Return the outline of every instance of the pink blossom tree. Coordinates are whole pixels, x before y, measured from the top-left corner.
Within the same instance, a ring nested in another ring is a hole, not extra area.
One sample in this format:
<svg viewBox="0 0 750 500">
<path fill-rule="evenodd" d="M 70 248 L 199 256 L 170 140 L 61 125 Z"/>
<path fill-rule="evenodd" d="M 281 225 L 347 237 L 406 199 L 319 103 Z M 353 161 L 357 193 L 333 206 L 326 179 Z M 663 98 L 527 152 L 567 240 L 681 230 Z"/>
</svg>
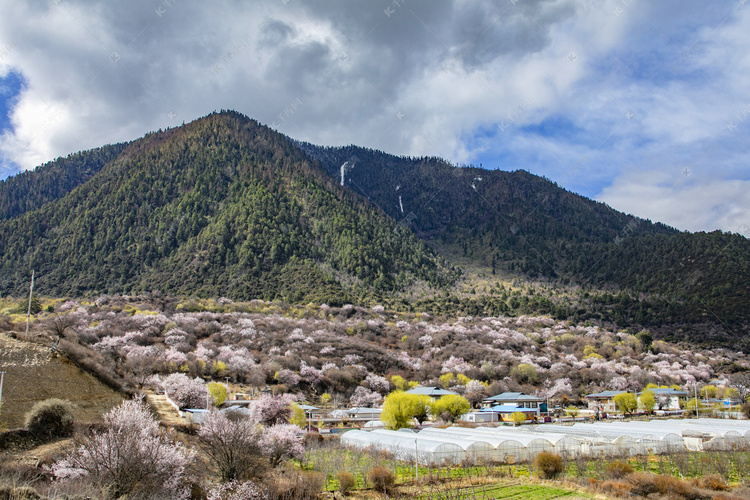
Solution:
<svg viewBox="0 0 750 500">
<path fill-rule="evenodd" d="M 383 399 L 381 395 L 363 386 L 358 386 L 350 399 L 350 405 L 357 407 L 372 407 L 380 403 Z"/>
<path fill-rule="evenodd" d="M 372 374 L 368 374 L 364 381 L 371 390 L 383 394 L 390 392 L 390 384 L 388 380 L 384 377 Z"/>
<path fill-rule="evenodd" d="M 158 425 L 145 402 L 140 399 L 125 402 L 111 410 L 104 417 L 104 430 L 94 432 L 83 440 L 68 456 L 52 465 L 51 470 L 56 479 L 63 482 L 82 480 L 108 489 L 114 498 L 125 496 L 136 498 L 185 498 L 188 492 L 185 479 L 186 467 L 193 457 L 193 452 L 186 450 L 180 443 L 176 444 L 159 432 Z"/>
<path fill-rule="evenodd" d="M 268 426 L 279 424 L 288 423 L 292 413 L 291 405 L 295 400 L 291 394 L 273 395 L 264 394 L 259 398 L 253 401 L 249 407 L 251 418 L 256 421 Z"/>
<path fill-rule="evenodd" d="M 207 493 L 207 500 L 267 500 L 268 496 L 261 487 L 252 481 L 246 481 L 242 482 L 234 480 L 232 481 L 223 483 L 213 486 Z"/>
<path fill-rule="evenodd" d="M 208 399 L 208 391 L 207 387 L 202 380 L 198 378 L 192 379 L 184 374 L 180 373 L 176 373 L 168 376 L 162 381 L 162 385 L 169 398 L 173 401 L 181 408 L 197 408 L 202 409 L 207 407 Z"/>
<path fill-rule="evenodd" d="M 308 365 L 304 361 L 300 361 L 300 374 L 303 379 L 309 384 L 313 387 L 317 386 L 323 379 L 323 372 L 313 367 Z"/>
<path fill-rule="evenodd" d="M 272 466 L 278 465 L 284 457 L 297 458 L 302 458 L 304 454 L 304 446 L 301 439 L 301 430 L 298 426 L 290 424 L 278 424 L 267 428 L 263 432 L 259 441 L 261 453 L 265 456 L 269 458 Z"/>
</svg>

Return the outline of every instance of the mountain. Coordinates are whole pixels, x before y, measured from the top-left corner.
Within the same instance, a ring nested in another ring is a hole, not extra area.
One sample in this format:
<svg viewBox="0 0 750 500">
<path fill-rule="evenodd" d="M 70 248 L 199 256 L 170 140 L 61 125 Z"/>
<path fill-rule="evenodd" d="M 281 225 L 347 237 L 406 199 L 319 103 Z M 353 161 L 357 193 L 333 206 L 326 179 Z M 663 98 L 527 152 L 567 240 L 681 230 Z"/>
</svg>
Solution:
<svg viewBox="0 0 750 500">
<path fill-rule="evenodd" d="M 76 187 L 92 178 L 107 164 L 120 155 L 127 143 L 118 143 L 67 156 L 41 166 L 32 171 L 24 171 L 15 176 L 0 181 L 0 220 L 12 218 L 41 207 L 47 203 L 61 198 Z"/>
<path fill-rule="evenodd" d="M 456 316 L 544 314 L 563 320 L 611 323 L 636 331 L 647 328 L 659 336 L 750 347 L 750 252 L 750 242 L 739 234 L 689 233 L 628 215 L 563 189 L 548 180 L 521 170 L 509 171 L 453 166 L 438 158 L 408 158 L 357 147 L 327 148 L 294 141 L 240 114 L 222 112 L 130 142 L 68 156 L 0 182 L 0 295 L 25 295 L 31 268 L 37 272 L 37 290 L 44 294 L 62 296 L 160 291 L 165 293 L 212 297 L 282 299 L 293 302 L 385 304 L 398 309 Z"/>
<path fill-rule="evenodd" d="M 553 282 L 558 285 L 580 285 L 587 288 L 571 298 L 558 291 L 514 302 L 509 292 L 489 293 L 475 299 L 431 299 L 419 305 L 451 314 L 543 313 L 566 319 L 611 321 L 624 326 L 650 327 L 667 335 L 690 336 L 696 341 L 706 340 L 730 342 L 746 335 L 750 329 L 750 241 L 738 234 L 681 232 L 665 225 L 633 217 L 563 189 L 548 180 L 522 170 L 506 171 L 455 167 L 438 158 L 405 158 L 354 146 L 329 148 L 299 142 L 298 147 L 320 162 L 332 177 L 366 198 L 437 249 L 449 261 L 483 267 L 489 270 Z"/>
<path fill-rule="evenodd" d="M 152 133 L 119 149 L 103 149 L 111 157 L 91 175 L 82 166 L 94 153 L 73 156 L 41 167 L 27 175 L 29 185 L 44 186 L 53 172 L 79 159 L 66 194 L 61 187 L 47 203 L 7 212 L 19 214 L 0 222 L 0 294 L 23 294 L 32 268 L 37 272 L 37 289 L 42 294 L 78 296 L 94 293 L 135 293 L 156 290 L 180 294 L 242 298 L 281 298 L 296 302 L 329 302 L 337 304 L 352 300 L 351 294 L 383 293 L 417 280 L 440 286 L 454 279 L 452 270 L 422 242 L 359 197 L 337 185 L 285 137 L 235 112 L 216 113 L 178 128 Z M 3 186 L 4 199 L 14 199 L 14 178 Z"/>
</svg>

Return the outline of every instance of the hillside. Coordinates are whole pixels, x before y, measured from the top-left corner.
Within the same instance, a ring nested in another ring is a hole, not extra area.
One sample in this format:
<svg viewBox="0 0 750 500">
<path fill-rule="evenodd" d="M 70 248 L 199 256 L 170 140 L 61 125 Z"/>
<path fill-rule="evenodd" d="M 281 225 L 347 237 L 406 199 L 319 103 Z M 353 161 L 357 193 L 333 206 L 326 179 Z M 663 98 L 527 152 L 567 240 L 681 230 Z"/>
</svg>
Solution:
<svg viewBox="0 0 750 500">
<path fill-rule="evenodd" d="M 429 248 L 386 216 L 335 184 L 282 136 L 237 113 L 214 114 L 181 127 L 152 134 L 131 143 L 89 179 L 57 199 L 0 223 L 0 294 L 20 294 L 27 288 L 29 270 L 35 269 L 39 293 L 61 296 L 79 296 L 92 293 L 142 292 L 151 290 L 201 296 L 226 296 L 234 298 L 281 298 L 292 301 L 343 304 L 354 294 L 388 291 L 418 279 L 438 286 L 452 279 L 451 272 Z M 40 171 L 38 182 L 42 183 L 49 166 Z"/>
<path fill-rule="evenodd" d="M 691 234 L 622 213 L 565 190 L 550 181 L 522 170 L 508 171 L 453 166 L 438 158 L 406 158 L 357 147 L 327 148 L 296 142 L 236 112 L 215 113 L 177 128 L 152 133 L 140 139 L 69 156 L 0 182 L 0 295 L 25 295 L 31 270 L 36 270 L 38 292 L 52 296 L 84 297 L 99 294 L 161 292 L 165 294 L 324 303 L 331 305 L 380 303 L 403 311 L 425 311 L 454 316 L 543 314 L 556 319 L 652 330 L 657 336 L 750 348 L 745 339 L 750 331 L 750 242 L 742 236 L 718 232 Z"/>
<path fill-rule="evenodd" d="M 0 370 L 5 372 L 2 396 L 3 404 L 0 423 L 10 429 L 24 426 L 25 415 L 37 402 L 52 398 L 67 399 L 76 402 L 75 413 L 76 418 L 82 421 L 95 421 L 100 419 L 101 414 L 122 401 L 122 396 L 102 383 L 89 373 L 79 368 L 68 360 L 57 356 L 49 347 L 38 343 L 27 342 L 9 337 L 6 332 L 0 332 Z"/>
<path fill-rule="evenodd" d="M 103 167 L 121 154 L 127 144 L 121 143 L 90 150 L 67 156 L 40 166 L 32 171 L 24 171 L 12 177 L 0 181 L 0 220 L 12 218 L 30 211 L 36 210 L 47 203 L 61 198 L 78 186 L 93 178 Z"/>
<path fill-rule="evenodd" d="M 70 302 L 55 305 L 57 318 L 67 318 L 69 326 L 60 342 L 60 351 L 117 385 L 132 388 L 154 384 L 152 375 L 181 374 L 224 382 L 226 377 L 247 389 L 271 386 L 277 392 L 303 392 L 314 404 L 324 391 L 343 400 L 350 397 L 352 406 L 376 402 L 398 385 L 394 375 L 429 386 L 443 386 L 465 395 L 474 402 L 504 391 L 535 393 L 562 401 L 581 401 L 583 395 L 604 390 L 640 390 L 648 384 L 677 385 L 689 389 L 720 377 L 727 379 L 750 369 L 749 355 L 726 348 L 704 349 L 652 340 L 648 336 L 592 326 L 586 327 L 542 317 L 431 317 L 425 314 L 395 312 L 381 307 L 294 306 L 263 301 L 239 302 L 188 299 L 166 302 L 150 296 L 102 296 L 93 304 Z M 55 315 L 46 312 L 37 315 L 31 331 L 47 332 Z M 747 376 L 737 384 L 747 386 Z"/>
<path fill-rule="evenodd" d="M 532 294 L 524 308 L 513 307 L 507 290 L 492 291 L 475 300 L 452 301 L 438 300 L 423 301 L 419 306 L 456 314 L 522 314 L 535 313 L 550 314 L 561 319 L 600 320 L 661 330 L 666 335 L 690 335 L 694 341 L 715 341 L 732 342 L 750 332 L 750 241 L 738 234 L 680 232 L 662 224 L 636 218 L 560 188 L 556 184 L 522 170 L 512 172 L 452 166 L 437 158 L 404 158 L 358 147 L 324 148 L 298 142 L 299 147 L 324 165 L 329 174 L 343 184 L 364 196 L 437 249 L 450 261 L 483 268 L 490 274 L 506 274 L 551 282 L 556 290 L 543 296 Z M 585 287 L 585 293 L 573 298 L 568 296 L 568 285 Z"/>
</svg>

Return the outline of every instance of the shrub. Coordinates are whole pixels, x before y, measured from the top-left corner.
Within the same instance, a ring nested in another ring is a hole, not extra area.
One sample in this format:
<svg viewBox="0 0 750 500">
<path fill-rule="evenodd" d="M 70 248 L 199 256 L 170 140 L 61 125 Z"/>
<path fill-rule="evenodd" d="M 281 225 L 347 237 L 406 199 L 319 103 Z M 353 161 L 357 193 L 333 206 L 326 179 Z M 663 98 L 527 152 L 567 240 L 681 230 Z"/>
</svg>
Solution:
<svg viewBox="0 0 750 500">
<path fill-rule="evenodd" d="M 534 458 L 534 465 L 537 469 L 538 476 L 543 479 L 552 479 L 562 474 L 564 469 L 562 458 L 556 454 L 548 452 L 541 452 Z"/>
<path fill-rule="evenodd" d="M 633 486 L 631 490 L 631 494 L 636 496 L 647 497 L 652 494 L 657 493 L 664 495 L 669 495 L 670 498 L 683 498 L 698 499 L 711 497 L 702 495 L 697 491 L 687 482 L 671 476 L 660 475 L 641 473 L 633 473 L 628 476 L 628 480 Z"/>
<path fill-rule="evenodd" d="M 742 405 L 741 410 L 743 414 L 746 418 L 750 418 L 750 403 L 746 403 Z"/>
<path fill-rule="evenodd" d="M 351 473 L 342 470 L 338 472 L 337 477 L 339 484 L 339 491 L 345 494 L 354 488 L 355 484 L 355 477 Z"/>
<path fill-rule="evenodd" d="M 395 474 L 389 469 L 382 466 L 375 466 L 367 474 L 367 478 L 375 490 L 380 492 L 387 493 L 392 489 L 395 483 Z"/>
<path fill-rule="evenodd" d="M 26 428 L 38 438 L 44 441 L 72 436 L 74 427 L 73 406 L 69 401 L 53 398 L 36 403 L 26 415 Z"/>
<path fill-rule="evenodd" d="M 325 474 L 316 471 L 306 472 L 301 472 L 291 469 L 278 469 L 266 478 L 266 484 L 268 488 L 268 500 L 285 500 L 289 499 L 302 500 L 311 500 L 318 499 L 325 484 Z"/>
<path fill-rule="evenodd" d="M 608 476 L 614 479 L 618 479 L 623 477 L 633 472 L 633 468 L 628 462 L 620 460 L 616 460 L 607 465 L 606 471 Z"/>
<path fill-rule="evenodd" d="M 724 491 L 729 489 L 728 485 L 722 476 L 718 474 L 711 474 L 706 476 L 701 477 L 696 480 L 696 484 L 701 488 L 717 491 Z"/>
<path fill-rule="evenodd" d="M 33 488 L 28 486 L 18 486 L 4 485 L 0 487 L 0 500 L 36 500 L 41 498 Z"/>
</svg>

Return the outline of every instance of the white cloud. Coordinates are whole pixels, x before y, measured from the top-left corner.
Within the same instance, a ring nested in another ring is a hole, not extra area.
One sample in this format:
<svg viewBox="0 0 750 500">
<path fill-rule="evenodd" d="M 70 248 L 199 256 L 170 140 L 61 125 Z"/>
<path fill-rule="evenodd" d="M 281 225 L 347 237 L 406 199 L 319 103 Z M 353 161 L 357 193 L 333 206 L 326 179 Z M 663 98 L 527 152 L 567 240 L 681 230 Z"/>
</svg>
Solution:
<svg viewBox="0 0 750 500">
<path fill-rule="evenodd" d="M 208 3 L 189 0 L 156 2 L 26 1 L 0 0 L 0 74 L 12 68 L 24 75 L 26 86 L 11 114 L 13 130 L 0 138 L 0 159 L 29 169 L 58 155 L 138 137 L 151 130 L 180 124 L 219 109 L 235 109 L 296 138 L 326 145 L 357 144 L 398 154 L 443 156 L 452 161 L 483 163 L 488 167 L 525 168 L 592 197 L 602 192 L 602 200 L 627 191 L 626 172 L 673 172 L 688 164 L 694 171 L 720 173 L 713 188 L 730 190 L 746 177 L 744 146 L 750 136 L 749 71 L 750 11 L 729 0 L 706 6 L 670 2 L 545 0 L 509 2 L 450 0 L 390 4 L 332 3 L 328 1 L 245 3 L 223 0 Z M 707 208 L 701 223 L 683 227 L 713 228 L 725 223 L 722 215 Z M 652 220 L 664 213 L 678 221 L 677 215 L 655 205 Z M 674 206 L 679 206 L 681 192 L 674 191 Z M 731 133 L 725 126 L 734 120 L 738 126 Z"/>
<path fill-rule="evenodd" d="M 599 197 L 600 200 L 621 211 L 642 217 L 660 221 L 677 228 L 692 231 L 699 231 L 711 228 L 750 236 L 750 181 L 740 180 L 722 180 L 709 177 L 695 175 L 692 171 L 683 169 L 670 172 L 658 171 L 642 171 L 624 174 L 616 178 L 612 185 L 604 189 Z"/>
</svg>

